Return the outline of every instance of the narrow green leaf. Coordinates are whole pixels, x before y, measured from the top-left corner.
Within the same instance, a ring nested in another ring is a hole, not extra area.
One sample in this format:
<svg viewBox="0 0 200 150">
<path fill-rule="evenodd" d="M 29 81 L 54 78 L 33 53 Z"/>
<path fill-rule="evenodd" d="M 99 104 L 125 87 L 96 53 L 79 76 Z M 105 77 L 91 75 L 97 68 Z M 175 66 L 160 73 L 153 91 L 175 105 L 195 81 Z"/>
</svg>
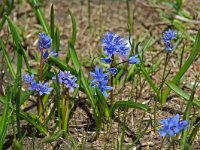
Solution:
<svg viewBox="0 0 200 150">
<path fill-rule="evenodd" d="M 52 3 L 51 8 L 50 21 L 50 28 L 51 30 L 50 29 L 51 37 L 53 40 L 54 42 L 54 6 Z"/>
<path fill-rule="evenodd" d="M 176 0 L 176 4 L 178 9 L 180 9 L 182 5 L 182 0 Z"/>
<path fill-rule="evenodd" d="M 45 18 L 44 19 L 44 15 L 42 11 L 39 6 L 38 0 L 32 0 L 32 6 L 33 6 L 37 17 L 45 32 L 49 35 L 50 35 L 49 28 L 49 27 Z"/>
<path fill-rule="evenodd" d="M 15 139 L 13 140 L 14 150 L 23 150 L 22 144 L 20 143 L 21 142 Z"/>
<path fill-rule="evenodd" d="M 56 28 L 56 31 L 54 39 L 56 50 L 57 53 L 59 51 L 60 43 L 60 32 L 58 28 Z"/>
<path fill-rule="evenodd" d="M 76 21 L 75 17 L 71 11 L 72 10 L 68 10 L 68 12 L 71 18 L 73 31 L 72 34 L 72 36 L 70 42 L 73 44 L 71 45 L 75 45 L 76 41 L 77 28 Z"/>
<path fill-rule="evenodd" d="M 98 104 L 100 105 L 100 113 L 102 109 L 102 111 L 107 119 L 111 118 L 110 117 L 110 111 L 108 106 L 107 101 L 104 96 L 99 90 L 100 89 L 96 88 L 96 92 L 98 100 Z"/>
<path fill-rule="evenodd" d="M 198 122 L 198 124 L 193 128 L 192 132 L 189 137 L 188 142 L 189 140 L 190 145 L 192 145 L 192 144 L 195 140 L 195 138 L 197 134 L 200 130 L 200 122 Z"/>
<path fill-rule="evenodd" d="M 71 44 L 73 43 L 69 43 L 70 46 L 69 47 L 70 55 L 75 68 L 78 73 L 81 68 L 81 66 L 76 53 L 74 47 L 75 46 Z"/>
<path fill-rule="evenodd" d="M 133 108 L 142 110 L 146 111 L 150 108 L 148 106 L 143 104 L 131 101 L 119 101 L 115 103 L 114 103 L 111 109 L 111 116 L 113 116 L 116 109 L 119 108 Z"/>
<path fill-rule="evenodd" d="M 11 20 L 8 16 L 5 16 L 8 22 L 13 38 L 14 41 L 17 48 L 16 49 L 18 54 L 22 55 L 24 59 L 26 66 L 30 73 L 31 71 L 28 61 L 28 57 L 27 57 L 25 52 L 22 46 L 21 47 L 21 42 L 22 40 L 18 32 L 17 31 L 15 26 Z"/>
<path fill-rule="evenodd" d="M 149 75 L 146 70 L 142 62 L 141 61 L 141 66 L 140 64 L 141 71 L 147 81 L 151 87 L 157 95 L 158 97 L 159 95 L 158 89 Z"/>
<path fill-rule="evenodd" d="M 13 8 L 14 4 L 14 0 L 9 1 L 10 3 L 7 9 L 6 15 L 4 16 L 0 23 L 0 32 L 6 20 L 6 16 L 10 16 L 9 15 L 14 7 Z"/>
<path fill-rule="evenodd" d="M 22 111 L 19 112 L 20 117 L 24 119 L 31 124 L 43 134 L 46 134 L 46 130 L 45 129 L 39 122 L 40 122 L 38 116 L 36 116 L 32 114 L 27 113 Z"/>
<path fill-rule="evenodd" d="M 198 80 L 196 80 L 194 85 L 193 86 L 192 92 L 190 96 L 189 100 L 186 106 L 186 108 L 184 112 L 184 116 L 183 118 L 184 120 L 188 120 L 188 122 L 190 118 L 189 118 L 192 107 L 192 105 L 194 98 L 195 92 L 198 85 Z M 180 149 L 183 150 L 185 149 L 185 143 L 187 143 L 187 136 L 189 132 L 187 128 L 186 130 L 184 130 L 182 134 L 182 138 L 180 144 L 181 142 L 180 147 Z"/>
<path fill-rule="evenodd" d="M 77 28 L 76 21 L 75 17 L 71 11 L 69 10 L 68 12 L 71 18 L 72 26 L 73 32 L 72 30 L 72 35 L 70 41 L 72 44 L 73 45 L 75 45 L 76 41 Z M 70 51 L 69 50 L 66 56 L 66 63 L 68 63 L 71 57 L 70 55 Z"/>
<path fill-rule="evenodd" d="M 4 106 L 4 107 L 1 119 L 0 120 L 1 124 L 0 122 L 0 136 L 1 134 L 0 139 L 0 149 L 2 149 L 2 145 L 3 146 L 6 135 L 8 123 L 7 124 L 8 119 L 9 105 L 9 104 L 11 100 L 11 94 L 10 87 L 7 87 L 6 93 L 6 97 L 4 103 L 5 101 Z"/>
<path fill-rule="evenodd" d="M 195 41 L 193 48 L 189 57 L 184 64 L 177 74 L 176 74 L 170 83 L 177 84 L 188 69 L 192 64 L 195 59 L 198 55 L 200 50 L 200 30 L 199 30 L 197 35 Z M 167 98 L 171 90 L 168 86 L 164 91 L 162 97 L 162 102 L 163 104 L 166 103 Z"/>
<path fill-rule="evenodd" d="M 70 71 L 71 73 L 77 76 L 77 74 L 76 70 L 75 70 L 65 63 L 63 62 L 59 59 L 55 57 L 50 56 L 49 59 L 49 61 L 55 64 L 56 65 L 62 70 Z"/>
<path fill-rule="evenodd" d="M 57 139 L 65 134 L 65 131 L 63 130 L 61 130 L 55 133 L 49 137 L 46 138 L 42 140 L 42 143 L 50 143 L 56 141 Z"/>
<path fill-rule="evenodd" d="M 4 54 L 6 60 L 8 65 L 8 67 L 12 75 L 13 79 L 17 78 L 16 77 L 15 72 L 13 67 L 9 56 L 7 52 L 4 44 L 1 38 L 0 39 L 0 44 Z"/>
<path fill-rule="evenodd" d="M 172 83 L 167 83 L 167 84 L 169 87 L 171 89 L 176 93 L 182 97 L 187 101 L 189 101 L 190 97 L 190 95 L 186 92 L 184 91 L 180 88 L 174 84 Z M 193 102 L 194 105 L 200 109 L 200 101 L 196 99 L 194 99 Z"/>
<path fill-rule="evenodd" d="M 43 128 L 41 124 L 39 124 L 40 120 L 39 122 L 38 116 L 36 116 L 32 114 L 32 115 L 28 113 L 21 111 L 20 110 L 19 114 L 21 118 L 22 118 L 37 128 L 41 133 L 46 134 L 46 130 Z M 0 96 L 0 103 L 5 104 L 6 102 L 6 98 L 2 96 Z M 13 108 L 10 104 L 9 107 L 9 108 L 15 110 L 13 111 L 16 112 L 16 111 L 15 107 L 14 109 Z"/>
</svg>

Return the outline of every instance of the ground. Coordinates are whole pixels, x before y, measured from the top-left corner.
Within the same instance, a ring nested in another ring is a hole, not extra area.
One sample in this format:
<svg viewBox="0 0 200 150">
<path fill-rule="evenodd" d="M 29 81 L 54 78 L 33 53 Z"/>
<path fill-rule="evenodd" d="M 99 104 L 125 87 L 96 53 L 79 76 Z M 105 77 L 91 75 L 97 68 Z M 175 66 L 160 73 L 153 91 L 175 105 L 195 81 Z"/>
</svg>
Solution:
<svg viewBox="0 0 200 150">
<path fill-rule="evenodd" d="M 116 1 L 112 0 L 106 1 L 102 0 L 96 1 L 91 0 L 91 19 L 89 25 L 88 16 L 88 8 L 87 1 L 79 0 L 68 1 L 64 0 L 53 0 L 55 12 L 55 25 L 59 28 L 61 45 L 59 53 L 60 58 L 64 60 L 68 50 L 68 41 L 71 36 L 72 28 L 71 20 L 67 12 L 69 8 L 73 12 L 77 22 L 77 31 L 76 50 L 81 63 L 85 66 L 84 70 L 86 74 L 93 68 L 92 63 L 92 58 L 97 57 L 101 52 L 101 37 L 108 31 L 115 32 L 124 37 L 129 37 L 127 7 L 125 1 L 119 0 Z M 70 145 L 75 141 L 81 149 L 89 149 L 102 150 L 107 144 L 107 149 L 116 149 L 116 144 L 120 137 L 121 133 L 119 129 L 123 126 L 123 110 L 119 110 L 112 122 L 105 124 L 104 128 L 100 133 L 98 138 L 95 138 L 95 129 L 94 120 L 91 115 L 92 111 L 85 95 L 81 92 L 76 100 L 75 107 L 70 118 L 68 131 L 70 136 L 66 139 L 61 139 L 57 142 L 50 144 L 43 144 L 40 137 L 33 139 L 31 134 L 24 138 L 24 149 L 31 149 L 33 140 L 35 140 L 34 149 L 69 149 Z M 148 2 L 148 0 L 136 0 L 130 2 L 130 10 L 133 20 L 133 39 L 138 42 L 142 42 L 139 46 L 143 47 L 143 43 L 153 36 L 156 40 L 155 44 L 144 54 L 145 65 L 150 67 L 160 60 L 161 64 L 156 69 L 151 76 L 158 85 L 161 81 L 161 78 L 164 67 L 165 54 L 164 47 L 162 40 L 162 33 L 169 27 L 169 23 L 160 17 L 159 9 L 161 9 L 172 15 L 172 9 L 166 5 L 157 5 L 157 7 Z M 130 109 L 126 113 L 126 130 L 125 134 L 124 145 L 130 145 L 136 138 L 141 131 L 149 124 L 148 128 L 146 132 L 133 149 L 160 149 L 162 139 L 159 135 L 157 131 L 154 131 L 153 122 L 153 111 L 154 101 L 153 92 L 143 77 L 138 81 L 136 75 L 136 79 L 142 86 L 132 89 L 130 82 L 125 84 L 126 89 L 116 85 L 116 91 L 122 90 L 115 93 L 115 101 L 126 99 L 129 94 L 136 101 L 147 104 L 151 107 L 150 111 L 146 112 Z M 38 32 L 43 32 L 42 28 L 37 21 L 35 17 L 34 12 L 30 5 L 26 2 L 23 4 L 16 4 L 14 9 L 10 15 L 15 24 L 17 24 L 25 36 L 24 45 L 31 59 L 29 60 L 33 67 L 39 65 L 34 63 L 33 57 L 37 50 Z M 174 115 L 178 113 L 182 115 L 184 110 L 185 103 L 182 99 L 172 92 L 170 98 L 166 104 L 161 107 L 158 103 L 158 108 L 157 121 L 166 117 Z M 184 7 L 191 14 L 193 22 L 187 26 L 187 31 L 193 35 L 196 34 L 200 26 L 200 14 L 199 9 L 200 1 L 196 0 L 185 0 Z M 200 58 L 198 57 L 182 79 L 181 89 L 191 92 L 191 87 L 200 71 Z M 181 48 L 174 51 L 170 56 L 170 60 L 167 67 L 171 69 L 169 80 L 179 69 Z M 45 17 L 49 21 L 51 1 L 46 1 L 40 6 L 44 11 Z M 189 45 L 185 51 L 183 63 L 190 54 L 192 41 L 187 40 L 182 43 Z M 195 140 L 194 149 L 200 149 L 200 133 Z M 6 38 L 8 28 L 4 27 L 0 34 L 2 38 Z M 110 137 L 106 137 L 107 128 L 110 128 Z M 196 96 L 200 93 L 200 87 L 197 87 Z M 13 149 L 8 143 L 4 148 Z M 32 102 L 29 100 L 28 104 L 34 104 L 34 97 Z M 24 128 L 30 128 L 24 122 Z M 163 144 L 167 146 L 167 141 Z M 158 0 L 154 2 L 159 4 Z M 193 108 L 192 113 L 196 111 Z M 5 80 L 4 84 L 9 81 Z M 93 62 L 97 64 L 98 62 Z M 29 111 L 34 111 L 34 109 Z"/>
</svg>

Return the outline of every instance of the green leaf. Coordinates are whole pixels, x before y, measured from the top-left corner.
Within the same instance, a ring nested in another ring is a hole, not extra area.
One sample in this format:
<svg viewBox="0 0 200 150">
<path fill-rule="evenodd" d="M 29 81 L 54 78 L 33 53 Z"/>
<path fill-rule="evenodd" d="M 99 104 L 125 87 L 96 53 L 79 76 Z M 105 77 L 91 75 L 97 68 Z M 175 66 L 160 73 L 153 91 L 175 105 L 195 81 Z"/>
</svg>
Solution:
<svg viewBox="0 0 200 150">
<path fill-rule="evenodd" d="M 4 44 L 1 38 L 0 39 L 0 44 L 4 54 L 6 60 L 8 65 L 8 67 L 10 71 L 13 78 L 14 80 L 16 77 L 15 72 L 13 67 L 12 64 L 12 63 L 9 56 L 7 52 Z"/>
<path fill-rule="evenodd" d="M 200 130 L 200 120 L 197 125 L 193 128 L 192 132 L 189 137 L 188 142 L 189 140 L 190 145 L 192 145 L 192 144 L 195 140 L 195 138 L 197 134 Z"/>
<path fill-rule="evenodd" d="M 81 66 L 76 53 L 74 48 L 74 44 L 73 46 L 71 42 L 68 44 L 70 45 L 69 48 L 71 58 L 75 68 L 78 73 L 81 68 Z"/>
<path fill-rule="evenodd" d="M 194 98 L 195 92 L 198 85 L 198 80 L 196 80 L 194 85 L 193 86 L 192 92 L 190 96 L 189 100 L 186 106 L 186 108 L 184 112 L 184 116 L 183 118 L 184 120 L 188 120 L 189 122 L 190 116 L 189 118 L 192 107 L 192 105 Z M 188 129 L 185 129 L 182 134 L 182 136 L 180 144 L 180 149 L 183 150 L 185 149 L 185 143 L 187 143 L 187 136 L 189 132 Z"/>
<path fill-rule="evenodd" d="M 21 142 L 15 139 L 13 140 L 14 150 L 23 150 L 22 144 L 20 143 Z"/>
<path fill-rule="evenodd" d="M 167 84 L 169 87 L 171 89 L 176 93 L 182 97 L 187 101 L 189 101 L 190 97 L 190 95 L 186 92 L 184 91 L 180 88 L 174 84 L 172 83 L 167 83 Z M 193 102 L 194 105 L 200 109 L 200 101 L 196 99 L 194 99 Z"/>
<path fill-rule="evenodd" d="M 158 88 L 156 86 L 150 76 L 147 72 L 143 64 L 143 62 L 141 62 L 140 69 L 141 67 L 141 71 L 147 81 L 151 87 L 157 95 L 158 97 L 159 95 Z"/>
<path fill-rule="evenodd" d="M 39 122 L 40 122 L 38 116 L 31 114 L 21 111 L 19 113 L 20 117 L 24 119 L 31 124 L 43 134 L 46 134 L 46 130 L 45 129 Z"/>
<path fill-rule="evenodd" d="M 17 31 L 15 26 L 11 20 L 8 16 L 5 16 L 8 22 L 12 35 L 14 42 L 17 48 L 16 49 L 18 54 L 23 56 L 26 66 L 30 73 L 31 71 L 28 61 L 28 57 L 27 57 L 25 52 L 22 46 L 21 47 L 21 42 L 22 40 L 18 32 Z"/>
<path fill-rule="evenodd" d="M 54 6 L 52 3 L 51 8 L 50 21 L 50 28 L 51 30 L 50 29 L 51 37 L 53 40 L 54 42 Z"/>
<path fill-rule="evenodd" d="M 99 90 L 100 89 L 96 88 L 96 92 L 98 100 L 99 108 L 100 108 L 100 112 L 103 112 L 106 118 L 109 119 L 110 117 L 110 111 L 108 106 L 107 101 L 104 96 Z"/>
<path fill-rule="evenodd" d="M 69 10 L 68 12 L 71 18 L 72 26 L 73 32 L 72 30 L 72 35 L 70 41 L 72 44 L 73 45 L 75 45 L 76 41 L 77 28 L 76 21 L 75 17 L 71 11 Z M 70 59 L 71 55 L 70 57 L 70 51 L 68 51 L 66 58 L 66 63 L 68 63 Z"/>
<path fill-rule="evenodd" d="M 176 0 L 176 4 L 178 9 L 180 9 L 182 5 L 182 0 Z"/>
<path fill-rule="evenodd" d="M 77 76 L 77 74 L 76 70 L 75 70 L 65 63 L 63 62 L 59 59 L 55 57 L 50 56 L 49 59 L 49 61 L 53 63 L 58 66 L 61 70 L 64 70 L 69 71 L 76 76 Z"/>
<path fill-rule="evenodd" d="M 39 5 L 38 0 L 32 0 L 32 6 L 34 7 L 35 13 L 37 17 L 45 32 L 49 35 L 50 35 L 49 28 L 49 27 L 45 18 L 44 19 L 44 15 L 42 11 L 39 7 Z"/>
<path fill-rule="evenodd" d="M 55 133 L 49 137 L 46 138 L 42 140 L 42 143 L 50 143 L 56 141 L 57 139 L 65 134 L 65 131 L 63 130 L 61 130 Z"/>
<path fill-rule="evenodd" d="M 170 82 L 170 83 L 177 84 L 178 84 L 180 80 L 185 73 L 192 64 L 195 59 L 198 55 L 200 51 L 200 30 L 199 30 L 197 35 L 195 41 L 193 48 L 189 57 L 186 61 L 182 67 Z M 168 86 L 164 91 L 162 97 L 162 102 L 163 104 L 166 103 L 167 98 L 171 90 Z"/>
<path fill-rule="evenodd" d="M 9 1 L 7 2 L 10 2 L 9 6 L 8 6 L 6 14 L 3 18 L 0 23 L 0 32 L 6 20 L 6 16 L 10 16 L 9 15 L 14 7 L 13 8 L 14 4 L 14 0 L 11 0 L 11 2 Z"/>
<path fill-rule="evenodd" d="M 8 123 L 7 124 L 9 117 L 8 118 L 9 108 L 9 104 L 11 100 L 11 94 L 10 87 L 7 87 L 5 100 L 4 101 L 4 107 L 2 115 L 0 122 L 1 122 L 0 125 L 0 136 L 1 134 L 0 139 L 0 149 L 2 149 L 2 145 L 3 146 L 7 131 Z"/>
<path fill-rule="evenodd" d="M 55 39 L 54 38 L 56 50 L 57 53 L 59 51 L 60 43 L 60 32 L 58 28 L 56 28 Z"/>
<path fill-rule="evenodd" d="M 114 103 L 111 109 L 111 116 L 113 116 L 116 109 L 119 108 L 133 108 L 142 110 L 146 111 L 150 108 L 148 106 L 143 104 L 131 101 L 119 101 L 115 103 Z"/>
<path fill-rule="evenodd" d="M 44 129 L 40 123 L 39 125 L 40 120 L 39 122 L 38 116 L 36 116 L 32 114 L 27 113 L 20 110 L 19 114 L 21 118 L 22 118 L 31 124 L 38 129 L 41 133 L 46 134 L 46 132 L 45 127 Z M 0 97 L 0 103 L 5 104 L 7 100 L 6 99 L 5 97 L 1 96 Z M 13 108 L 10 104 L 9 107 L 11 109 L 15 110 L 13 111 L 16 112 L 16 111 L 15 107 L 14 109 Z"/>
</svg>

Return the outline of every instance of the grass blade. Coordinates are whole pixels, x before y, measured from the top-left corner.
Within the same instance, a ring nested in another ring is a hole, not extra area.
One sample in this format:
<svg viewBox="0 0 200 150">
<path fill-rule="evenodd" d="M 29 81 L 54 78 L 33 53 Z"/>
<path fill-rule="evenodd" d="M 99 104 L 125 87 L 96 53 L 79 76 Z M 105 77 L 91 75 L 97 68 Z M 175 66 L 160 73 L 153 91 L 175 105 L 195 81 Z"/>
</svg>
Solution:
<svg viewBox="0 0 200 150">
<path fill-rule="evenodd" d="M 72 44 L 73 45 L 75 45 L 76 41 L 77 28 L 75 16 L 73 14 L 69 9 L 68 12 L 71 18 L 72 26 L 73 32 L 72 30 L 72 35 L 70 41 Z M 70 59 L 70 52 L 68 51 L 66 58 L 66 63 L 68 63 Z"/>
<path fill-rule="evenodd" d="M 44 15 L 42 11 L 39 7 L 39 5 L 38 0 L 32 0 L 32 6 L 34 7 L 35 13 L 37 17 L 45 32 L 49 35 L 50 34 L 49 31 L 49 27 L 45 18 L 44 19 Z"/>
<path fill-rule="evenodd" d="M 1 38 L 0 39 L 0 44 L 4 54 L 6 60 L 8 65 L 8 67 L 10 71 L 13 78 L 14 80 L 16 77 L 16 75 L 13 67 L 9 56 L 7 52 L 4 44 Z"/>
<path fill-rule="evenodd" d="M 111 109 L 111 116 L 113 116 L 116 109 L 119 108 L 133 108 L 142 110 L 146 111 L 150 108 L 148 106 L 143 104 L 131 101 L 119 101 L 115 103 L 114 103 Z"/>
<path fill-rule="evenodd" d="M 174 84 L 172 83 L 167 83 L 167 84 L 169 87 L 171 89 L 176 93 L 182 97 L 187 101 L 189 101 L 190 97 L 190 95 L 186 92 L 184 91 L 180 88 Z M 200 101 L 196 99 L 194 99 L 193 102 L 194 105 L 200 109 Z"/>
<path fill-rule="evenodd" d="M 8 119 L 9 105 L 9 104 L 11 100 L 11 94 L 10 87 L 7 87 L 6 93 L 6 97 L 4 103 L 5 101 L 4 106 L 4 107 L 1 119 L 0 120 L 1 120 L 0 129 L 0 136 L 1 134 L 0 139 L 0 148 L 1 150 L 4 143 L 5 138 L 6 136 L 7 128 L 8 122 L 7 124 Z"/>
<path fill-rule="evenodd" d="M 54 42 L 54 6 L 52 3 L 51 7 L 50 20 L 50 33 L 51 37 L 53 40 Z"/>
</svg>

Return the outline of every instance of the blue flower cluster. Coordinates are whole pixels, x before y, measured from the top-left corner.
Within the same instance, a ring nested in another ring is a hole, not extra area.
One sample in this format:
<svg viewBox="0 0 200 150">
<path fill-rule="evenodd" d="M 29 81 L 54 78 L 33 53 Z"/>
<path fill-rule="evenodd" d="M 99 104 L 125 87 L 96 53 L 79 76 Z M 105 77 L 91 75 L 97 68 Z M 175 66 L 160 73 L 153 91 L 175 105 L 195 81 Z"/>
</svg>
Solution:
<svg viewBox="0 0 200 150">
<path fill-rule="evenodd" d="M 101 68 L 99 69 L 96 65 L 95 70 L 95 72 L 90 72 L 90 73 L 93 78 L 91 85 L 93 87 L 97 87 L 102 93 L 105 97 L 108 97 L 108 95 L 106 91 L 106 90 L 110 90 L 114 89 L 110 86 L 107 86 L 108 80 L 108 75 L 107 73 L 103 73 L 103 69 Z"/>
<path fill-rule="evenodd" d="M 102 38 L 102 46 L 104 46 L 104 51 L 107 55 L 107 58 L 102 58 L 101 60 L 108 64 L 111 64 L 112 62 L 112 56 L 116 54 L 127 55 L 128 55 L 128 51 L 129 49 L 127 45 L 128 43 L 125 42 L 125 39 L 124 39 L 118 35 L 112 32 L 107 32 L 109 33 L 106 33 L 105 37 Z"/>
<path fill-rule="evenodd" d="M 189 126 L 189 122 L 186 120 L 180 121 L 180 116 L 178 113 L 176 116 L 172 117 L 170 117 L 166 119 L 161 120 L 160 123 L 161 123 L 163 127 L 162 128 L 158 130 L 159 134 L 163 137 L 167 136 L 174 137 L 176 133 L 177 134 L 182 130 L 187 129 Z"/>
<path fill-rule="evenodd" d="M 178 31 L 169 29 L 163 33 L 163 39 L 165 46 L 166 51 L 168 52 L 172 52 L 175 47 L 175 44 L 171 44 L 171 41 L 175 39 L 177 35 L 177 32 Z"/>
<path fill-rule="evenodd" d="M 23 78 L 25 82 L 30 84 L 29 90 L 31 90 L 39 92 L 40 95 L 46 94 L 50 94 L 50 92 L 51 92 L 53 88 L 49 88 L 48 83 L 46 83 L 42 84 L 39 80 L 39 83 L 37 83 L 34 79 L 34 75 L 32 74 L 33 75 L 25 74 Z"/>
<path fill-rule="evenodd" d="M 60 70 L 58 74 L 58 79 L 60 83 L 64 83 L 67 89 L 70 89 L 71 92 L 75 91 L 74 90 L 74 88 L 78 88 L 80 86 L 76 83 L 77 79 L 77 78 L 70 73 L 70 71 L 64 71 L 64 72 Z M 51 79 L 56 80 L 56 76 L 55 76 Z"/>
<path fill-rule="evenodd" d="M 47 59 L 49 55 L 48 49 L 52 48 L 51 47 L 52 39 L 49 37 L 44 33 L 39 33 L 39 43 L 38 41 L 40 51 L 41 51 L 43 58 L 43 60 Z M 58 57 L 58 54 L 55 50 L 50 53 L 51 55 L 56 57 L 57 55 Z"/>
</svg>

